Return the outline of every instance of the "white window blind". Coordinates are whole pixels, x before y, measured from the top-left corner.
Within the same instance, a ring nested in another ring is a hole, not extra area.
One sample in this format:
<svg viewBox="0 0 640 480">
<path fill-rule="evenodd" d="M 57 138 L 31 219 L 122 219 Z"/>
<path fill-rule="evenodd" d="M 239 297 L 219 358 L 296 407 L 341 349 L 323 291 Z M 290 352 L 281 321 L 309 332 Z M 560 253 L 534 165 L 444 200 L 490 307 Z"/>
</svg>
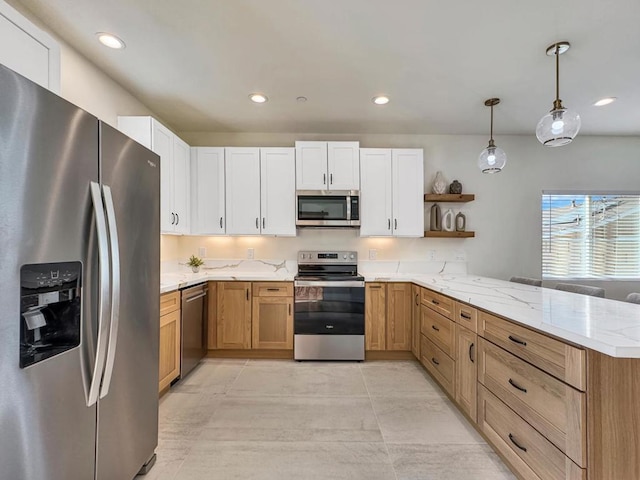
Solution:
<svg viewBox="0 0 640 480">
<path fill-rule="evenodd" d="M 640 194 L 556 194 L 542 193 L 542 273 L 544 279 L 571 279 L 590 278 L 613 279 L 640 279 Z"/>
</svg>

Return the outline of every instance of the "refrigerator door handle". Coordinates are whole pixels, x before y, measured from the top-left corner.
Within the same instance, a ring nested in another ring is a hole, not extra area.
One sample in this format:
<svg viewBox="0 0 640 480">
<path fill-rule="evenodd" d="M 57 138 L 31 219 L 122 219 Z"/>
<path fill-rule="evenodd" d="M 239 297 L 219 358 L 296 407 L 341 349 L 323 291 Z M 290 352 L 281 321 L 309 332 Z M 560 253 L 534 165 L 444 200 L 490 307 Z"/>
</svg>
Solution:
<svg viewBox="0 0 640 480">
<path fill-rule="evenodd" d="M 106 357 L 107 339 L 107 321 L 110 289 L 109 274 L 109 252 L 106 221 L 102 197 L 99 184 L 95 182 L 90 182 L 90 188 L 96 224 L 99 265 L 98 334 L 97 341 L 96 356 L 88 394 L 87 405 L 89 407 L 95 404 L 98 400 L 100 385 L 102 380 L 105 361 Z"/>
<path fill-rule="evenodd" d="M 111 312 L 107 357 L 100 394 L 100 398 L 104 398 L 108 394 L 113 372 L 118 337 L 120 298 L 120 256 L 115 212 L 111 190 L 109 186 L 103 184 L 103 195 L 108 226 L 111 257 Z"/>
</svg>

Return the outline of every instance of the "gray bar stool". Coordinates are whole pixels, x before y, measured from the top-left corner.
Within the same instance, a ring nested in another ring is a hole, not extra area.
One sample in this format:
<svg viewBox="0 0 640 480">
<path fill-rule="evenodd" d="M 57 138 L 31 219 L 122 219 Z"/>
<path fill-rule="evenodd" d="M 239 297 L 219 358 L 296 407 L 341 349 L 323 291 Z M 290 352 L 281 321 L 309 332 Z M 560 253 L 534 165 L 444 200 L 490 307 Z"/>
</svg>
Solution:
<svg viewBox="0 0 640 480">
<path fill-rule="evenodd" d="M 512 276 L 509 281 L 511 282 L 529 285 L 540 287 L 542 286 L 542 280 L 532 278 L 516 276 Z"/>
<path fill-rule="evenodd" d="M 640 293 L 631 293 L 626 297 L 625 301 L 628 302 L 638 304 L 640 304 Z"/>
<path fill-rule="evenodd" d="M 598 297 L 605 298 L 605 291 L 603 288 L 583 285 L 562 283 L 558 283 L 555 287 L 555 289 L 565 291 Z"/>
</svg>

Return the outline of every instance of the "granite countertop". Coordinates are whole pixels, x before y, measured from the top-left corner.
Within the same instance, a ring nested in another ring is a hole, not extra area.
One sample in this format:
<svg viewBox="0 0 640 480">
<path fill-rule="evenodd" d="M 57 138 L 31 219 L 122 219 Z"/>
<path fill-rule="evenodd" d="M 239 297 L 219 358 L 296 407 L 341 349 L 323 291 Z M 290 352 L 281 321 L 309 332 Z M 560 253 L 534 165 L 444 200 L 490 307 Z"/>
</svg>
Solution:
<svg viewBox="0 0 640 480">
<path fill-rule="evenodd" d="M 432 269 L 435 273 L 402 272 L 402 266 L 376 272 L 374 264 L 359 266 L 359 271 L 368 282 L 411 282 L 435 291 L 542 332 L 550 334 L 575 344 L 615 357 L 640 358 L 640 305 L 550 289 L 525 285 L 468 274 L 456 265 Z M 233 261 L 205 267 L 200 273 L 171 272 L 162 274 L 160 289 L 161 293 L 167 292 L 209 280 L 218 281 L 293 281 L 297 268 L 296 262 L 280 262 L 256 261 Z"/>
</svg>

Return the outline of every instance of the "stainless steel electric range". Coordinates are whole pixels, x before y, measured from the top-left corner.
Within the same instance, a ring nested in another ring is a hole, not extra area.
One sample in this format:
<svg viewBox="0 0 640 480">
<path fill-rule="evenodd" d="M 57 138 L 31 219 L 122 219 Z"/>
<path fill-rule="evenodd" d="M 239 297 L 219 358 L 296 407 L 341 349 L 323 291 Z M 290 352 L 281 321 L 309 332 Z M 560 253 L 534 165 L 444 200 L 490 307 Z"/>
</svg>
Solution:
<svg viewBox="0 0 640 480">
<path fill-rule="evenodd" d="M 364 360 L 365 350 L 364 334 L 365 328 L 364 308 L 365 300 L 365 278 L 357 274 L 357 252 L 349 251 L 328 252 L 324 251 L 301 251 L 298 255 L 298 273 L 295 278 L 294 323 L 294 360 Z"/>
</svg>

